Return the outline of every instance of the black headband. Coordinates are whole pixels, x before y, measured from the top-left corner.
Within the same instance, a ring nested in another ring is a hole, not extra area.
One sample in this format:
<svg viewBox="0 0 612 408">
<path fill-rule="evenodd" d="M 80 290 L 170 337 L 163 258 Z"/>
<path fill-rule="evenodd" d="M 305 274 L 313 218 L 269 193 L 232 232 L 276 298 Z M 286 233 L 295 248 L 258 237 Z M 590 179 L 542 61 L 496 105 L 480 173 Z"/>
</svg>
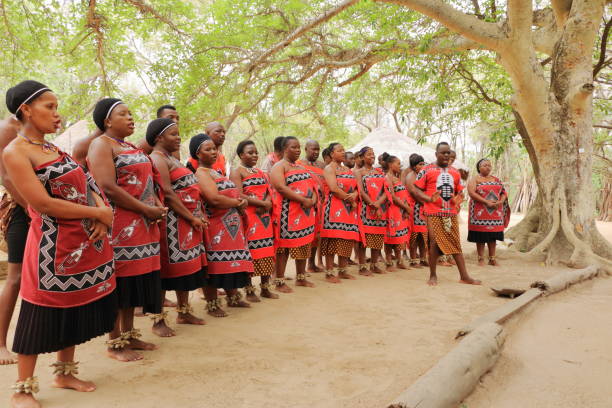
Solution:
<svg viewBox="0 0 612 408">
<path fill-rule="evenodd" d="M 156 141 L 157 137 L 161 135 L 164 131 L 173 126 L 176 126 L 176 124 L 172 119 L 166 118 L 159 118 L 151 121 L 147 127 L 145 138 L 147 142 L 150 146 L 154 146 Z"/>
<path fill-rule="evenodd" d="M 39 82 L 32 80 L 26 80 L 9 89 L 6 94 L 6 104 L 9 111 L 14 114 L 17 115 L 20 109 L 23 105 L 33 101 L 37 97 L 46 91 L 51 91 L 47 86 Z"/>
<path fill-rule="evenodd" d="M 123 103 L 120 99 L 114 98 L 104 98 L 97 103 L 94 109 L 93 114 L 93 120 L 96 125 L 99 129 L 103 131 L 106 129 L 104 124 L 105 120 L 109 118 L 112 112 L 118 105 Z"/>
</svg>

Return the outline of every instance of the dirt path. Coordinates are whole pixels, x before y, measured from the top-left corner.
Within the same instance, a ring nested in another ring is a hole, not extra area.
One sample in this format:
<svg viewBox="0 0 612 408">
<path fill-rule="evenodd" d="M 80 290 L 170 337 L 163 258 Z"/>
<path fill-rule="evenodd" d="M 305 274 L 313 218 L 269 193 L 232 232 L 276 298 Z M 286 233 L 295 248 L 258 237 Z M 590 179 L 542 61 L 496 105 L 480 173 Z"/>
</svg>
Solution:
<svg viewBox="0 0 612 408">
<path fill-rule="evenodd" d="M 166 339 L 155 338 L 149 331 L 150 321 L 146 318 L 139 318 L 136 325 L 143 330 L 143 339 L 158 342 L 160 350 L 146 353 L 144 361 L 133 363 L 118 363 L 104 356 L 104 339 L 99 338 L 79 347 L 77 351 L 82 377 L 96 382 L 99 390 L 88 395 L 50 388 L 52 355 L 41 356 L 37 373 L 42 388 L 38 396 L 46 408 L 73 406 L 81 408 L 155 408 L 159 407 L 206 408 L 285 408 L 371 408 L 380 406 L 394 398 L 455 345 L 454 333 L 470 320 L 507 301 L 493 296 L 487 286 L 465 286 L 457 283 L 458 275 L 455 268 L 440 268 L 440 285 L 432 289 L 424 284 L 429 273 L 424 269 L 405 271 L 333 285 L 324 282 L 321 275 L 313 276 L 317 289 L 300 288 L 293 294 L 254 305 L 251 310 L 231 310 L 231 316 L 224 319 L 208 318 L 205 327 L 178 327 L 178 337 Z M 476 266 L 475 256 L 468 257 L 468 269 L 487 285 L 517 282 L 527 286 L 530 282 L 556 274 L 561 268 L 544 268 L 539 264 L 500 254 L 500 268 Z M 15 366 L 0 367 L 0 407 L 10 397 L 9 385 L 15 380 Z M 193 304 L 198 314 L 203 316 L 203 302 L 193 295 Z M 466 252 L 473 252 L 473 245 L 464 243 Z M 467 236 L 466 223 L 462 223 L 462 237 Z M 177 315 L 171 310 L 171 320 Z"/>
</svg>

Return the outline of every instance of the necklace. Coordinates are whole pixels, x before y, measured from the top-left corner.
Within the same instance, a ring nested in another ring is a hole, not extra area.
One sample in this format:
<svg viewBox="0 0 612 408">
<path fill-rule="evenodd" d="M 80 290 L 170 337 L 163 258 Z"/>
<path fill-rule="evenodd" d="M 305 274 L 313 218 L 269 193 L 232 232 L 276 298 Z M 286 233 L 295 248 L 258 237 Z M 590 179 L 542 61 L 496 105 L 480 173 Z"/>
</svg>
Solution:
<svg viewBox="0 0 612 408">
<path fill-rule="evenodd" d="M 256 168 L 252 167 L 248 167 L 241 164 L 239 164 L 239 167 L 244 168 L 248 173 L 253 174 L 257 173 L 259 171 Z"/>
<path fill-rule="evenodd" d="M 132 147 L 132 145 L 130 143 L 120 139 L 104 134 L 104 136 L 118 143 L 120 146 L 125 147 Z"/>
<path fill-rule="evenodd" d="M 29 138 L 21 132 L 18 132 L 18 135 L 25 139 L 29 144 L 41 146 L 44 153 L 58 152 L 59 151 L 58 147 L 51 143 L 46 141 L 43 138 L 43 142 L 40 142 L 34 141 Z"/>
</svg>

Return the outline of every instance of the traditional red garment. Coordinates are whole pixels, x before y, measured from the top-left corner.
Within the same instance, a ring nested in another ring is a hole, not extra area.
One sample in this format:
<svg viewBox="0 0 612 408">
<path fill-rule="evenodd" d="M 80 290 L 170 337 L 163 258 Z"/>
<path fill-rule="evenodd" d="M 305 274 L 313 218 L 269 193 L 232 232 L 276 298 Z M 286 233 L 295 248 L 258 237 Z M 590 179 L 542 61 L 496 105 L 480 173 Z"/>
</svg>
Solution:
<svg viewBox="0 0 612 408">
<path fill-rule="evenodd" d="M 216 171 L 226 177 L 226 161 L 224 155 L 220 152 L 218 152 L 217 160 L 215 162 L 212 166 L 212 169 Z M 186 167 L 190 170 L 195 173 L 195 172 L 199 166 L 199 161 L 190 157 L 186 163 Z"/>
<path fill-rule="evenodd" d="M 332 238 L 339 238 L 349 240 L 359 240 L 358 216 L 357 209 L 353 210 L 349 202 L 340 199 L 330 192 L 328 192 L 324 203 L 323 220 L 321 232 L 321 237 Z M 339 188 L 345 192 L 350 194 L 357 190 L 357 181 L 351 170 L 336 175 L 336 181 Z"/>
<path fill-rule="evenodd" d="M 198 231 L 185 219 L 180 216 L 169 207 L 166 219 L 160 224 L 161 236 L 161 278 L 168 279 L 189 275 L 201 270 L 207 264 L 205 250 L 202 243 L 203 237 L 203 231 Z M 198 182 L 194 174 L 187 168 L 182 166 L 170 171 L 170 177 L 171 187 L 186 208 L 196 217 L 202 217 L 202 206 Z"/>
<path fill-rule="evenodd" d="M 385 244 L 397 244 L 408 243 L 410 236 L 410 220 L 409 213 L 391 201 L 387 212 L 388 218 L 387 233 L 385 237 Z M 408 203 L 408 198 L 410 195 L 403 183 L 398 181 L 393 187 L 395 196 L 404 203 Z"/>
<path fill-rule="evenodd" d="M 270 212 L 260 213 L 260 208 L 255 206 L 249 205 L 245 210 L 246 227 L 248 243 L 248 247 L 251 253 L 253 259 L 258 259 L 275 256 L 274 241 L 274 230 Z M 250 174 L 242 180 L 243 189 L 243 193 L 248 196 L 261 200 L 266 200 L 271 198 L 271 188 L 267 177 L 263 171 L 258 168 L 255 173 Z"/>
<path fill-rule="evenodd" d="M 300 247 L 311 243 L 314 239 L 315 223 L 315 208 L 304 209 L 300 203 L 284 198 L 281 194 L 277 194 L 275 202 L 275 213 L 279 215 L 278 222 L 275 226 L 275 235 L 277 247 L 288 248 Z M 287 186 L 297 193 L 307 197 L 311 197 L 315 194 L 313 180 L 311 173 L 307 170 L 296 165 L 295 168 L 285 173 L 285 181 Z"/>
<path fill-rule="evenodd" d="M 324 170 L 316 166 L 308 164 L 308 162 L 299 160 L 297 163 L 305 168 L 310 172 L 315 185 L 318 198 L 315 210 L 315 231 L 314 244 L 316 247 L 316 238 L 320 233 L 323 220 L 323 209 L 325 198 L 329 192 L 329 187 L 328 187 L 324 177 Z"/>
<path fill-rule="evenodd" d="M 386 213 L 389 205 L 387 200 L 381 206 L 382 217 L 378 216 L 374 207 L 368 205 L 364 202 L 360 200 L 360 232 L 362 236 L 362 241 L 365 242 L 365 234 L 376 234 L 383 235 L 386 233 L 387 223 Z M 372 201 L 377 201 L 385 194 L 389 200 L 386 185 L 386 176 L 377 170 L 369 174 L 363 174 L 361 187 Z"/>
<path fill-rule="evenodd" d="M 206 211 L 209 218 L 209 226 L 204 233 L 204 240 L 208 265 L 208 275 L 227 274 L 246 272 L 250 273 L 254 272 L 252 259 L 244 232 L 244 228 L 239 211 L 235 208 L 216 208 L 206 205 Z M 211 173 L 217 186 L 219 194 L 232 198 L 238 198 L 239 194 L 235 184 L 218 172 L 212 171 Z"/>
<path fill-rule="evenodd" d="M 160 269 L 160 235 L 159 224 L 150 222 L 144 215 L 115 205 L 111 244 L 114 250 L 116 272 L 118 277 L 125 277 L 141 275 Z M 138 200 L 152 206 L 156 204 L 155 199 L 155 181 L 154 168 L 150 159 L 143 151 L 134 147 L 133 149 L 121 151 L 114 159 L 116 170 L 117 185 Z"/>
<path fill-rule="evenodd" d="M 502 205 L 492 209 L 477 201 L 471 199 L 469 207 L 469 230 L 485 232 L 502 232 L 508 225 L 510 218 L 510 209 L 506 200 Z M 495 181 L 476 183 L 476 192 L 486 200 L 495 201 L 499 200 L 502 194 L 507 194 L 502 183 L 498 178 L 494 177 Z"/>
<path fill-rule="evenodd" d="M 75 307 L 91 303 L 113 292 L 116 286 L 113 264 L 113 252 L 107 237 L 95 242 L 90 242 L 88 228 L 91 222 L 86 219 L 70 219 L 56 218 L 39 213 L 29 206 L 31 221 L 22 265 L 21 296 L 29 302 L 40 306 L 60 308 Z M 67 154 L 60 152 L 60 157 L 36 167 L 34 171 L 50 196 L 83 205 L 96 206 L 92 191 L 103 197 L 92 178 Z"/>
<path fill-rule="evenodd" d="M 410 228 L 411 232 L 422 233 L 427 232 L 427 228 L 426 223 L 423 212 L 423 207 L 420 202 L 415 199 L 409 192 L 408 195 L 408 202 L 411 209 L 410 224 Z"/>
<path fill-rule="evenodd" d="M 460 183 L 460 174 L 454 168 L 450 167 L 443 168 L 434 163 L 424 167 L 417 176 L 414 185 L 424 191 L 425 195 L 432 196 L 436 191 L 440 191 L 440 198 L 432 203 L 428 202 L 424 203 L 424 214 L 427 216 L 442 216 L 444 217 L 457 214 L 457 207 L 451 204 L 451 200 L 454 195 L 462 191 L 463 187 Z"/>
</svg>

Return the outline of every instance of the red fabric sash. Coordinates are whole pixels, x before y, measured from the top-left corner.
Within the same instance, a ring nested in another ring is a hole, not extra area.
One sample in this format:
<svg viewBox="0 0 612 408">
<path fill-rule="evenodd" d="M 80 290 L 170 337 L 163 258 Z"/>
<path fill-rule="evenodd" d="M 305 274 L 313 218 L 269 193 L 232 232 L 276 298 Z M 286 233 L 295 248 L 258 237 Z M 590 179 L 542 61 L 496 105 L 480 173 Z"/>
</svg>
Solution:
<svg viewBox="0 0 612 408">
<path fill-rule="evenodd" d="M 360 220 L 360 230 L 362 237 L 362 241 L 365 242 L 365 233 L 382 235 L 386 233 L 387 223 L 386 215 L 389 204 L 389 201 L 387 201 L 381 206 L 382 218 L 377 215 L 374 208 L 361 201 L 359 210 Z M 390 198 L 387 191 L 385 175 L 378 171 L 369 174 L 365 174 L 362 178 L 362 185 L 360 186 L 370 198 L 373 201 L 380 199 L 382 195 L 387 195 L 388 199 Z"/>
<path fill-rule="evenodd" d="M 350 240 L 360 240 L 358 224 L 358 214 L 357 209 L 353 210 L 349 203 L 338 198 L 330 192 L 327 192 L 326 199 L 323 208 L 323 220 L 321 232 L 321 237 L 340 238 Z M 352 171 L 348 171 L 336 175 L 337 186 L 346 193 L 351 193 L 357 190 L 357 181 Z"/>
<path fill-rule="evenodd" d="M 159 224 L 152 223 L 142 214 L 115 205 L 111 244 L 114 250 L 116 272 L 118 277 L 125 277 L 145 274 L 160 269 L 160 237 Z M 149 205 L 155 205 L 155 170 L 148 156 L 140 149 L 121 151 L 114 159 L 118 186 L 137 199 Z"/>
<path fill-rule="evenodd" d="M 247 206 L 245 210 L 245 219 L 248 243 L 253 259 L 258 259 L 275 256 L 274 241 L 274 229 L 270 212 L 259 213 L 259 207 L 251 206 Z M 271 198 L 271 190 L 267 175 L 261 170 L 257 168 L 257 173 L 250 174 L 242 180 L 243 186 L 243 192 L 246 196 L 250 196 L 260 200 L 265 200 Z"/>
<path fill-rule="evenodd" d="M 209 227 L 204 233 L 204 238 L 209 274 L 228 274 L 244 272 L 250 273 L 254 272 L 252 259 L 245 236 L 242 218 L 236 208 L 216 208 L 206 205 L 206 211 L 209 217 Z M 215 179 L 219 193 L 232 198 L 238 198 L 239 194 L 235 184 L 219 173 Z"/>
<path fill-rule="evenodd" d="M 203 231 L 198 231 L 186 220 L 169 208 L 166 219 L 160 224 L 161 238 L 161 275 L 163 279 L 175 278 L 192 274 L 200 270 L 207 264 L 205 250 L 202 243 L 203 237 Z M 172 188 L 183 204 L 196 217 L 202 217 L 202 206 L 199 187 L 195 176 L 187 167 L 180 167 L 170 171 L 170 180 Z"/>
<path fill-rule="evenodd" d="M 29 206 L 31 221 L 22 265 L 21 296 L 29 302 L 41 306 L 63 308 L 81 306 L 97 300 L 111 293 L 116 285 L 113 264 L 113 251 L 107 237 L 95 242 L 89 242 L 89 220 L 55 218 L 37 212 Z M 96 206 L 92 193 L 102 194 L 91 177 L 67 154 L 60 152 L 60 157 L 36 167 L 34 171 L 51 197 L 89 206 Z"/>
<path fill-rule="evenodd" d="M 285 198 L 279 193 L 276 198 L 275 206 L 276 208 L 275 212 L 279 215 L 278 222 L 275 226 L 275 235 L 277 242 L 277 246 L 285 248 L 299 247 L 310 243 L 314 240 L 315 224 L 315 216 L 316 208 L 304 209 L 300 203 Z M 311 197 L 316 194 L 315 190 L 316 188 L 311 174 L 308 170 L 300 168 L 296 168 L 285 173 L 285 181 L 287 186 L 297 193 L 307 197 Z"/>
<path fill-rule="evenodd" d="M 492 209 L 479 202 L 470 199 L 469 214 L 469 230 L 484 232 L 501 232 L 507 227 L 510 217 L 510 209 L 506 200 L 502 205 Z M 476 192 L 485 199 L 493 201 L 497 201 L 501 195 L 506 193 L 503 185 L 499 179 L 495 177 L 495 181 L 478 183 L 476 186 Z"/>
<path fill-rule="evenodd" d="M 409 241 L 410 235 L 410 220 L 409 213 L 404 210 L 391 201 L 388 211 L 388 218 L 387 233 L 385 237 L 385 243 L 390 244 L 400 244 Z M 410 195 L 402 182 L 396 182 L 393 187 L 395 196 L 404 203 L 408 203 L 408 198 Z"/>
</svg>

